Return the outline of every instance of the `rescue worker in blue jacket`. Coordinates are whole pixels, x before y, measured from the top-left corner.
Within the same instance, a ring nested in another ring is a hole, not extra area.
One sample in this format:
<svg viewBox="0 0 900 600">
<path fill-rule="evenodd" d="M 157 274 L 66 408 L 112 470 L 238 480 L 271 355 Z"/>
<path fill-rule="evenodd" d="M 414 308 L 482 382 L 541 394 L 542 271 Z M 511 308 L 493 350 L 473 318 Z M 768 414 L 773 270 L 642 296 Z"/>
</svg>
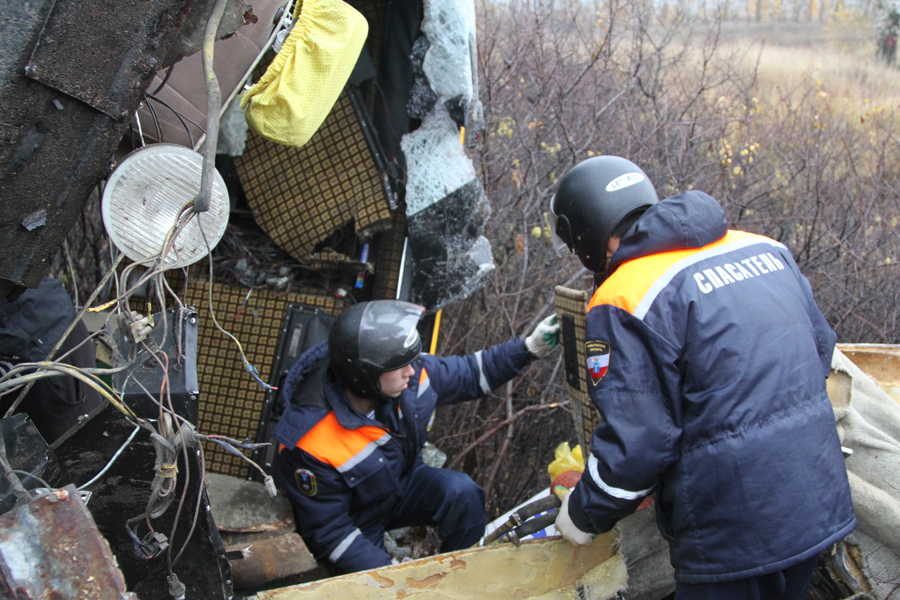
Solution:
<svg viewBox="0 0 900 600">
<path fill-rule="evenodd" d="M 290 404 L 274 430 L 274 438 L 283 446 L 277 470 L 294 508 L 298 530 L 312 552 L 344 573 L 386 566 L 392 562 L 382 540 L 386 530 L 411 525 L 436 525 L 442 539 L 441 552 L 471 547 L 485 534 L 484 491 L 463 473 L 426 466 L 420 457 L 438 406 L 479 398 L 519 374 L 535 357 L 548 353 L 557 342 L 558 328 L 554 315 L 543 320 L 526 340 L 516 339 L 467 356 L 438 357 L 421 353 L 421 342 L 416 326 L 425 309 L 406 302 L 385 300 L 357 304 L 343 312 L 333 324 L 327 341 L 311 348 L 298 359 L 288 376 L 292 383 Z M 303 375 L 295 384 L 297 371 Z"/>
<path fill-rule="evenodd" d="M 855 519 L 841 447 L 825 385 L 836 338 L 816 304 L 809 284 L 785 246 L 764 236 L 728 229 L 724 212 L 714 198 L 695 190 L 661 201 L 642 169 L 621 157 L 603 156 L 582 161 L 563 177 L 551 204 L 555 234 L 597 277 L 599 284 L 588 306 L 585 346 L 590 394 L 603 419 L 593 435 L 583 477 L 563 502 L 556 524 L 561 534 L 573 543 L 584 544 L 635 510 L 644 498 L 655 493 L 658 526 L 670 545 L 670 559 L 675 569 L 676 599 L 804 599 L 819 554 L 854 529 Z"/>
</svg>

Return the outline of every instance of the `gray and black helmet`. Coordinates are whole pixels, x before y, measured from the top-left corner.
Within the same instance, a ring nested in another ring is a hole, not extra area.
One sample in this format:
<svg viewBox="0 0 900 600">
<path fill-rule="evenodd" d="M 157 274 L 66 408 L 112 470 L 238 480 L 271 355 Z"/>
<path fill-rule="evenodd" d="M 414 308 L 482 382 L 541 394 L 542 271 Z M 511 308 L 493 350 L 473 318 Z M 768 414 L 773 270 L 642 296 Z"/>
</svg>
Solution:
<svg viewBox="0 0 900 600">
<path fill-rule="evenodd" d="M 633 213 L 644 210 L 659 201 L 654 187 L 645 173 L 636 165 L 627 159 L 611 156 L 599 156 L 583 161 L 571 169 L 561 180 L 556 193 L 551 202 L 551 229 L 557 240 L 557 251 L 564 245 L 570 250 L 575 252 L 585 267 L 597 273 L 602 272 L 606 263 L 608 242 L 617 225 Z"/>
<path fill-rule="evenodd" d="M 421 353 L 422 343 L 416 326 L 426 309 L 414 304 L 393 300 L 381 300 L 359 303 L 349 308 L 340 315 L 331 328 L 328 340 L 328 349 L 331 368 L 340 383 L 351 392 L 363 398 L 376 398 L 380 396 L 380 374 L 404 367 L 409 364 Z"/>
</svg>

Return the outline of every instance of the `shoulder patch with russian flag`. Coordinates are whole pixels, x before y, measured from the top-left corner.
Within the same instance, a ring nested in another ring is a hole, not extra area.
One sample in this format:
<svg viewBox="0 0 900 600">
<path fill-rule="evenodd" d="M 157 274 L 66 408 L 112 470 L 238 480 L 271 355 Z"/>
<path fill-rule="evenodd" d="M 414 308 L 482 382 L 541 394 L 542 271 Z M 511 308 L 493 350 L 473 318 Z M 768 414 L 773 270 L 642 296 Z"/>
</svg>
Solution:
<svg viewBox="0 0 900 600">
<path fill-rule="evenodd" d="M 589 379 L 595 387 L 607 373 L 609 365 L 611 345 L 604 341 L 592 341 L 585 342 L 585 347 L 587 359 L 587 368 Z"/>
</svg>

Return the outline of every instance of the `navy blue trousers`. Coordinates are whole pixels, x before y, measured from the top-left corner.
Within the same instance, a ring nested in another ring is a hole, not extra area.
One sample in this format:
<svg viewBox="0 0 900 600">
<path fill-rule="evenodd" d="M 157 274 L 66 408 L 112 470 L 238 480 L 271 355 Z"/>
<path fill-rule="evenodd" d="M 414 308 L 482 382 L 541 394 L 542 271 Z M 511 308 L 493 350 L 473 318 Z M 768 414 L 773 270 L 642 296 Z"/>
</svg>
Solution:
<svg viewBox="0 0 900 600">
<path fill-rule="evenodd" d="M 676 583 L 675 600 L 805 600 L 810 582 L 818 561 L 818 555 L 780 571 L 756 577 L 723 583 L 699 584 L 690 584 Z"/>
<path fill-rule="evenodd" d="M 433 468 L 419 463 L 402 482 L 402 497 L 385 527 L 364 531 L 365 536 L 379 547 L 383 547 L 383 531 L 408 526 L 436 526 L 442 538 L 441 553 L 468 548 L 476 544 L 485 533 L 485 492 L 467 475 L 457 471 Z"/>
</svg>

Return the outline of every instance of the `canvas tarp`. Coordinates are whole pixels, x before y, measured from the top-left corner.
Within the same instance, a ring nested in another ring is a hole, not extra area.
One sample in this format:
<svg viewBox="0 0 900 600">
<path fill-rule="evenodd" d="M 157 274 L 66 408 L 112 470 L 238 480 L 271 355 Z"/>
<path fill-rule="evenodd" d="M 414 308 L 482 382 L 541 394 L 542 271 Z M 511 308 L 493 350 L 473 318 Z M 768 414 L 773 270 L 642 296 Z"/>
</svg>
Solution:
<svg viewBox="0 0 900 600">
<path fill-rule="evenodd" d="M 896 574 L 900 572 L 900 500 L 900 403 L 836 348 L 832 363 L 832 374 L 828 380 L 829 395 L 833 404 L 839 433 L 844 447 L 852 451 L 846 462 L 858 528 L 847 541 L 860 544 L 863 566 L 876 598 L 885 598 L 899 582 Z"/>
</svg>

